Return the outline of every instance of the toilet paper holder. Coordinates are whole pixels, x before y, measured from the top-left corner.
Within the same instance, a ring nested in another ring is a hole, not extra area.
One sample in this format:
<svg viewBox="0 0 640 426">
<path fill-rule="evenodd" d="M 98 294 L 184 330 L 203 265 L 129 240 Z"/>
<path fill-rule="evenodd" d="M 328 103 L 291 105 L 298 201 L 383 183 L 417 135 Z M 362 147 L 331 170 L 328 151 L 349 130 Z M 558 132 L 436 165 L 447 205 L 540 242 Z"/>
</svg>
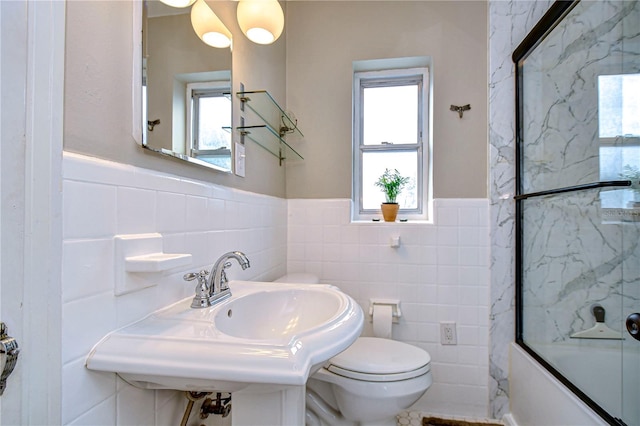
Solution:
<svg viewBox="0 0 640 426">
<path fill-rule="evenodd" d="M 373 320 L 374 307 L 377 305 L 383 305 L 391 306 L 392 310 L 392 323 L 398 323 L 399 319 L 402 315 L 400 307 L 400 301 L 396 299 L 370 299 L 369 314 L 369 321 L 372 322 Z"/>
</svg>

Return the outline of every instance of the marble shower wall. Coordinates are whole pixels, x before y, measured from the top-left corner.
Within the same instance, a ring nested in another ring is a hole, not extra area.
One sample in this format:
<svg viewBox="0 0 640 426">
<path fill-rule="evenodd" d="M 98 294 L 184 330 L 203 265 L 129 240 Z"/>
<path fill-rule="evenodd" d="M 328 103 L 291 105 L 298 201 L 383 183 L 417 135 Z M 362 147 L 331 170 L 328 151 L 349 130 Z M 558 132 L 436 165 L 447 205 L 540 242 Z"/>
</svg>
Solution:
<svg viewBox="0 0 640 426">
<path fill-rule="evenodd" d="M 639 306 L 639 300 L 631 294 L 630 290 L 637 287 L 640 282 L 637 266 L 640 262 L 640 223 L 603 220 L 604 216 L 598 189 L 527 200 L 523 204 L 523 315 L 524 339 L 535 348 L 540 343 L 564 342 L 571 345 L 587 343 L 569 338 L 573 333 L 591 328 L 595 325 L 591 307 L 596 302 L 606 309 L 606 323 L 609 327 L 622 333 L 624 329 L 623 320 Z"/>
<path fill-rule="evenodd" d="M 533 192 L 599 181 L 600 159 L 600 149 L 598 105 L 598 76 L 635 72 L 640 69 L 640 62 L 632 56 L 640 54 L 640 5 L 633 1 L 581 1 L 564 19 L 537 47 L 526 59 L 523 68 L 524 82 L 523 86 L 524 102 L 523 192 Z"/>
<path fill-rule="evenodd" d="M 509 343 L 514 340 L 514 241 L 514 204 L 513 197 L 515 190 L 515 92 L 514 67 L 510 55 L 553 2 L 549 0 L 535 1 L 500 1 L 489 1 L 489 138 L 490 148 L 489 155 L 490 239 L 491 243 L 490 278 L 490 373 L 489 382 L 490 404 L 490 417 L 500 418 L 509 411 L 509 390 L 508 383 Z"/>
</svg>

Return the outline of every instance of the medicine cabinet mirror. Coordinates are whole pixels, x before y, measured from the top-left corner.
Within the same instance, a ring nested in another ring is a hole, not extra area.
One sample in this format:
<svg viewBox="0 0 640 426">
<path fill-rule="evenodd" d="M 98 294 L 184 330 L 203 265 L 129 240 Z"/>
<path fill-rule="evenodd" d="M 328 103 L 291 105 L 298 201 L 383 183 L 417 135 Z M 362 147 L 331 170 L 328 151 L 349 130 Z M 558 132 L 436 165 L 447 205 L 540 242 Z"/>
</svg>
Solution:
<svg viewBox="0 0 640 426">
<path fill-rule="evenodd" d="M 143 146 L 153 151 L 224 172 L 232 172 L 232 112 L 231 79 L 232 56 L 230 48 L 213 48 L 202 42 L 192 28 L 189 7 L 180 9 L 171 7 L 155 0 L 145 0 L 142 15 L 142 120 Z"/>
</svg>

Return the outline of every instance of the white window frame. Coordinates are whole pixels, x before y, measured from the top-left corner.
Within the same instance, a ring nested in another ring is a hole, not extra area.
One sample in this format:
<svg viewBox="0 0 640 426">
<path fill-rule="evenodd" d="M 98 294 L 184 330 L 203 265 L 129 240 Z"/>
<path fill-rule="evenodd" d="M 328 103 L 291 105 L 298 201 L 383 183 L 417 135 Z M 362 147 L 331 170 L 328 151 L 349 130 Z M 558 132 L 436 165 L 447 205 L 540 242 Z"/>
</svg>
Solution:
<svg viewBox="0 0 640 426">
<path fill-rule="evenodd" d="M 370 221 L 381 218 L 380 209 L 371 210 L 363 209 L 362 182 L 362 157 L 365 152 L 382 151 L 417 151 L 417 179 L 416 186 L 418 205 L 416 209 L 405 209 L 401 207 L 398 215 L 399 219 L 416 220 L 424 221 L 429 219 L 429 202 L 431 198 L 430 175 L 431 138 L 430 123 L 430 83 L 428 66 L 417 68 L 393 69 L 378 71 L 370 71 L 354 72 L 353 91 L 353 139 L 352 218 L 356 221 Z M 362 96 L 364 88 L 375 86 L 382 87 L 416 80 L 421 78 L 418 107 L 418 126 L 419 136 L 417 144 L 364 145 L 362 132 L 363 126 L 363 109 Z"/>
<path fill-rule="evenodd" d="M 188 154 L 190 157 L 197 158 L 199 154 L 215 154 L 217 150 L 199 150 L 196 146 L 196 133 L 194 130 L 198 119 L 194 102 L 194 93 L 203 92 L 208 92 L 215 93 L 220 96 L 226 94 L 230 94 L 231 89 L 230 85 L 230 81 L 213 81 L 209 82 L 204 82 L 188 83 L 186 86 L 187 106 L 186 128 L 188 145 L 187 143 Z M 231 140 L 229 148 L 231 157 L 233 160 L 233 144 Z M 227 172 L 230 170 L 220 169 Z M 232 160 L 232 168 L 234 163 Z M 212 166 L 215 168 L 218 166 Z"/>
</svg>

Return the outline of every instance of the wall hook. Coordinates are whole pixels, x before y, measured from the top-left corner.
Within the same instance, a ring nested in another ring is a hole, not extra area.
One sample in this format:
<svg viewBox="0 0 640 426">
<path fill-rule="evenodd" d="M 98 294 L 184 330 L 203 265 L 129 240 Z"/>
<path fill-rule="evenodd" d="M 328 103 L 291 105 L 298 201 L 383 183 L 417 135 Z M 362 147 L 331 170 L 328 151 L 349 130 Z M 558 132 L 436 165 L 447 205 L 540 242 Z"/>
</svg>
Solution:
<svg viewBox="0 0 640 426">
<path fill-rule="evenodd" d="M 471 109 L 470 103 L 466 105 L 462 106 L 451 105 L 450 108 L 451 111 L 455 111 L 459 113 L 459 117 L 463 119 L 463 115 L 464 111 L 467 111 Z"/>
<path fill-rule="evenodd" d="M 150 119 L 147 123 L 148 131 L 153 131 L 155 126 L 158 125 L 160 125 L 160 119 L 157 119 L 152 121 Z"/>
</svg>

